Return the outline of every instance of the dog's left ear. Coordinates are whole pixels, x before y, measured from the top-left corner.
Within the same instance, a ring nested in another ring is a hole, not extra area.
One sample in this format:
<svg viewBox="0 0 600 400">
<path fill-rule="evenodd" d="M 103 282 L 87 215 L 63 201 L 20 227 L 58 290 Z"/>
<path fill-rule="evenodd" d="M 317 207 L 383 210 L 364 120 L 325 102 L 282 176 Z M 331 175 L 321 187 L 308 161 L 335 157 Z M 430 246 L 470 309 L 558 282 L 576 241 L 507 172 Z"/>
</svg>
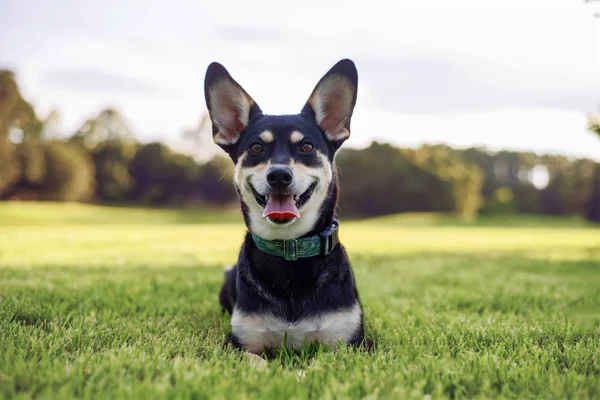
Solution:
<svg viewBox="0 0 600 400">
<path fill-rule="evenodd" d="M 350 122 L 357 97 L 358 74 L 354 62 L 348 59 L 343 59 L 334 65 L 321 79 L 316 86 L 301 112 L 311 115 L 316 121 L 332 144 L 337 148 L 350 136 Z"/>
</svg>

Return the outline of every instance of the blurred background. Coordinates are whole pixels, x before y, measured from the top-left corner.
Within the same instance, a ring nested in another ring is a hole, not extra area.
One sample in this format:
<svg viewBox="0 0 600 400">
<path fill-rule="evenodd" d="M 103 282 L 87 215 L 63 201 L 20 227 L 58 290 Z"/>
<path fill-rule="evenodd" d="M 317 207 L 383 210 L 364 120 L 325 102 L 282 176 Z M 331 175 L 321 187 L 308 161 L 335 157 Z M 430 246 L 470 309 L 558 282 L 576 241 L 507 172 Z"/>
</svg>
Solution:
<svg viewBox="0 0 600 400">
<path fill-rule="evenodd" d="M 232 182 L 233 164 L 213 142 L 203 94 L 203 76 L 210 61 L 221 61 L 267 113 L 298 113 L 319 78 L 340 58 L 353 58 L 359 71 L 359 93 L 350 138 L 337 157 L 341 184 L 340 217 L 357 218 L 407 212 L 441 212 L 472 220 L 480 215 L 541 214 L 600 220 L 600 2 L 579 0 L 429 1 L 370 2 L 334 1 L 306 1 L 296 5 L 279 2 L 210 2 L 107 0 L 100 2 L 3 0 L 0 4 L 0 200 L 45 201 L 164 207 L 229 207 L 237 203 Z"/>
</svg>

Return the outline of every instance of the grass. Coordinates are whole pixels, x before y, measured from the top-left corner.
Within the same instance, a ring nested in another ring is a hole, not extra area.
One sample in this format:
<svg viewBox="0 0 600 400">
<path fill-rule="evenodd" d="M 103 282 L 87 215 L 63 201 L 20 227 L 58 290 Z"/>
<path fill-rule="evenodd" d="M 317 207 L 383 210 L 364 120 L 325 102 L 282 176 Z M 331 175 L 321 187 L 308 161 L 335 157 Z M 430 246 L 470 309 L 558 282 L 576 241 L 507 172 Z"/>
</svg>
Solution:
<svg viewBox="0 0 600 400">
<path fill-rule="evenodd" d="M 149 210 L 69 205 L 0 203 L 0 398 L 147 398 L 324 398 L 459 398 L 599 398 L 600 389 L 600 230 L 575 220 L 489 218 L 465 225 L 449 217 L 430 215 L 406 215 L 363 221 L 342 221 L 341 238 L 350 253 L 366 315 L 367 335 L 378 344 L 373 354 L 344 349 L 336 353 L 314 347 L 298 355 L 284 352 L 262 372 L 255 371 L 237 352 L 220 347 L 230 323 L 218 308 L 217 295 L 223 276 L 223 263 L 234 263 L 244 230 L 236 212 Z"/>
</svg>

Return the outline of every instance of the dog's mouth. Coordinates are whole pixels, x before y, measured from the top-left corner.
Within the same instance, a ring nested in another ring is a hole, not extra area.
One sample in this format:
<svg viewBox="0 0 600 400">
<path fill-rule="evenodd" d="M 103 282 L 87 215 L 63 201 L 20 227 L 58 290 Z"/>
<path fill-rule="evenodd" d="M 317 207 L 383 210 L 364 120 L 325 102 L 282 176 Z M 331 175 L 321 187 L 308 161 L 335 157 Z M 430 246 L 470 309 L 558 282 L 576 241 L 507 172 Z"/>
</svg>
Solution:
<svg viewBox="0 0 600 400">
<path fill-rule="evenodd" d="M 260 206 L 264 208 L 263 217 L 274 223 L 282 224 L 289 223 L 298 218 L 300 218 L 300 214 L 299 210 L 308 202 L 314 191 L 317 185 L 316 181 L 310 185 L 306 191 L 299 195 L 295 194 L 279 193 L 274 193 L 263 195 L 257 192 L 253 185 L 248 182 L 256 202 Z"/>
</svg>

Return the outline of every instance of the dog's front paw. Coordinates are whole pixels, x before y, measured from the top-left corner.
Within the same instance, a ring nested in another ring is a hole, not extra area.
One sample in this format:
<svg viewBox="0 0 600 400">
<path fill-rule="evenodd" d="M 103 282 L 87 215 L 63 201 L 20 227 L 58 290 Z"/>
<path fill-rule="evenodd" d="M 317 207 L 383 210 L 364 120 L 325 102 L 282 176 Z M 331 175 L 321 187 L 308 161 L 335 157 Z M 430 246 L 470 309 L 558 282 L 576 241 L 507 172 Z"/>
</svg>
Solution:
<svg viewBox="0 0 600 400">
<path fill-rule="evenodd" d="M 266 368 L 268 364 L 266 360 L 260 356 L 253 353 L 245 352 L 244 355 L 248 360 L 251 366 L 253 367 L 258 371 L 262 371 Z"/>
</svg>

